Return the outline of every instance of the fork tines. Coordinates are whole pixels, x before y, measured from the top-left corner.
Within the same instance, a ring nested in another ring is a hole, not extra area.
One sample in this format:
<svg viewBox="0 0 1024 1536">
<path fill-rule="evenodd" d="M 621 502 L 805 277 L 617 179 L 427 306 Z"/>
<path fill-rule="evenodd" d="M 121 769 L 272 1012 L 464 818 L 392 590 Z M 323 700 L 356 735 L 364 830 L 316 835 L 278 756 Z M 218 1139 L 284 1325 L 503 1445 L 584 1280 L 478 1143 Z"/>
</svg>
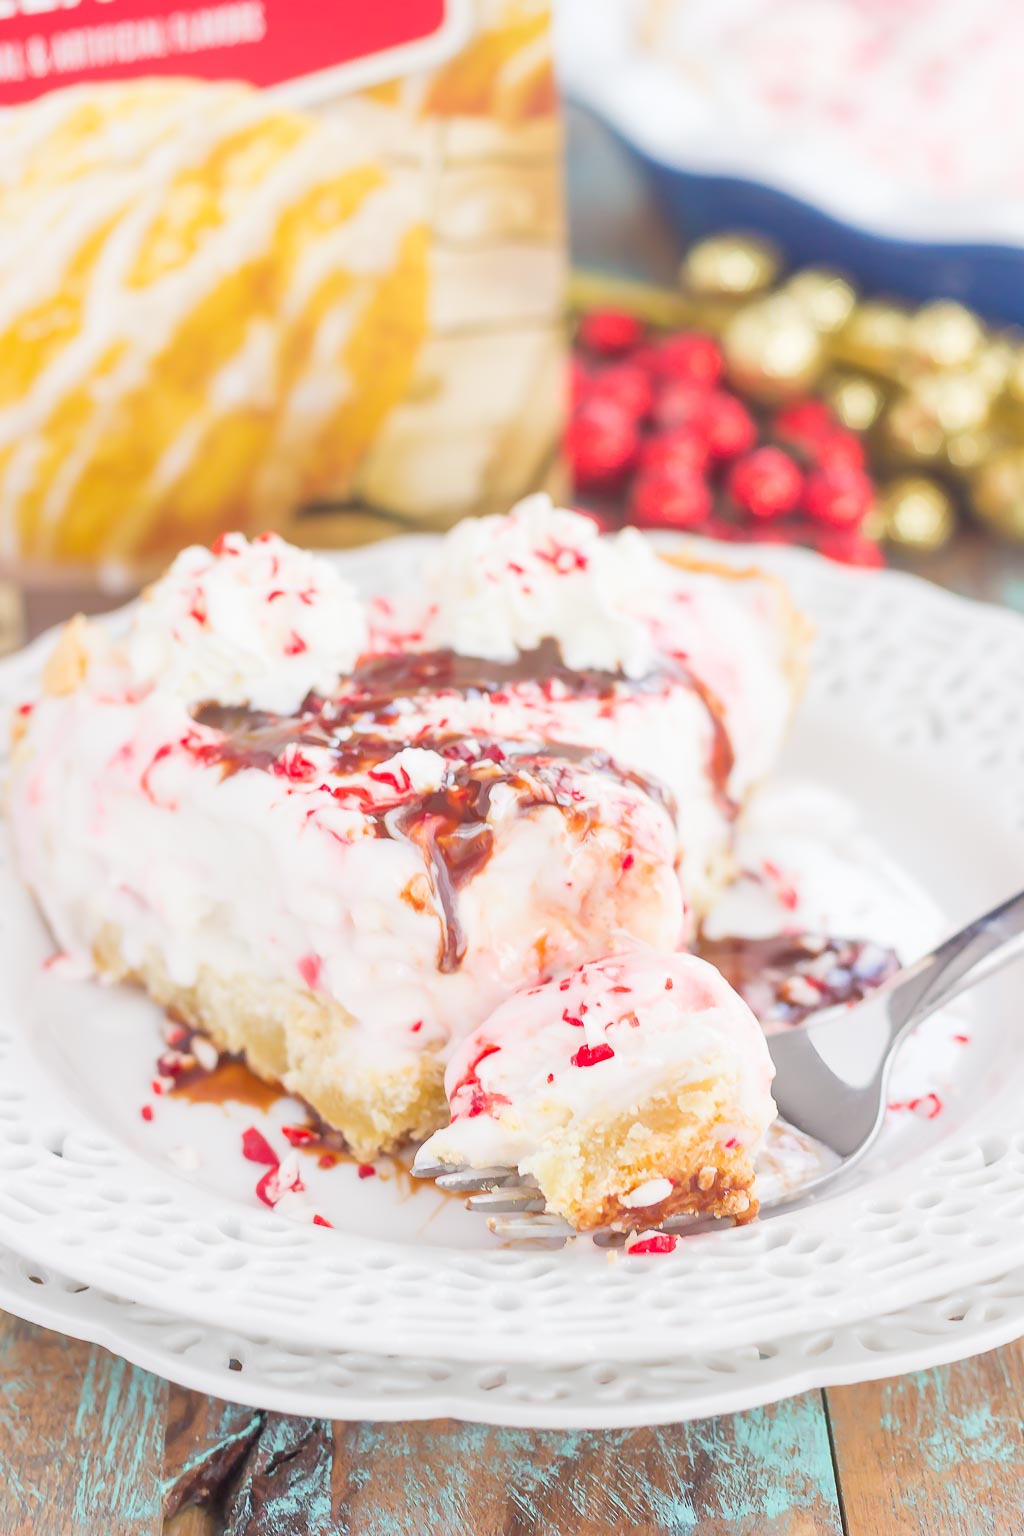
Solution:
<svg viewBox="0 0 1024 1536">
<path fill-rule="evenodd" d="M 526 1182 L 515 1167 L 501 1166 L 478 1168 L 448 1164 L 437 1168 L 413 1169 L 418 1177 L 432 1177 L 438 1186 L 449 1193 L 470 1193 L 523 1186 Z"/>
<path fill-rule="evenodd" d="M 545 1199 L 535 1181 L 520 1174 L 516 1167 L 500 1166 L 477 1168 L 447 1164 L 413 1167 L 417 1177 L 432 1178 L 439 1188 L 451 1194 L 465 1194 L 467 1208 L 488 1217 L 489 1230 L 503 1239 L 561 1247 L 573 1232 L 564 1220 L 547 1212 Z"/>
<path fill-rule="evenodd" d="M 496 1237 L 511 1242 L 523 1242 L 535 1247 L 561 1248 L 575 1235 L 571 1227 L 559 1216 L 543 1211 L 533 1215 L 521 1208 L 518 1212 L 490 1217 L 487 1223 L 489 1229 Z"/>
</svg>

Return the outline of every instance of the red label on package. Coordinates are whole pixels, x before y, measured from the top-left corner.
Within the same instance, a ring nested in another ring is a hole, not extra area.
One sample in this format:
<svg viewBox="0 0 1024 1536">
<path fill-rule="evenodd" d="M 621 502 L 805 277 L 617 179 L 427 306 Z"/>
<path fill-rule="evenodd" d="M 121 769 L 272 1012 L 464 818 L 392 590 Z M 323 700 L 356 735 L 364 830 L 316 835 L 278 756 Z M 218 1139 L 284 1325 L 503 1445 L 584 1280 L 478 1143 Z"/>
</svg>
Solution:
<svg viewBox="0 0 1024 1536">
<path fill-rule="evenodd" d="M 0 0 L 0 105 L 11 105 L 75 83 L 167 75 L 243 80 L 267 88 L 293 83 L 307 99 L 354 90 L 438 63 L 459 48 L 469 29 L 468 0 L 162 0 Z"/>
</svg>

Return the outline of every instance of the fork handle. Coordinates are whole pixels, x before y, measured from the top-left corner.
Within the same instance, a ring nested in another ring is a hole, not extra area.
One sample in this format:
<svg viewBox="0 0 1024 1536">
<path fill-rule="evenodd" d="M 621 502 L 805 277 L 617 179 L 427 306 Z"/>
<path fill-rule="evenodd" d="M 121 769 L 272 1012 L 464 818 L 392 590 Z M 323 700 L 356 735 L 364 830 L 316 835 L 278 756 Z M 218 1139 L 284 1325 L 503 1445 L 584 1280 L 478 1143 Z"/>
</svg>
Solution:
<svg viewBox="0 0 1024 1536">
<path fill-rule="evenodd" d="M 1024 955 L 1024 890 L 972 922 L 940 945 L 932 952 L 905 969 L 895 981 L 890 1002 L 890 1017 L 897 1033 L 901 1034 L 1013 960 Z"/>
</svg>

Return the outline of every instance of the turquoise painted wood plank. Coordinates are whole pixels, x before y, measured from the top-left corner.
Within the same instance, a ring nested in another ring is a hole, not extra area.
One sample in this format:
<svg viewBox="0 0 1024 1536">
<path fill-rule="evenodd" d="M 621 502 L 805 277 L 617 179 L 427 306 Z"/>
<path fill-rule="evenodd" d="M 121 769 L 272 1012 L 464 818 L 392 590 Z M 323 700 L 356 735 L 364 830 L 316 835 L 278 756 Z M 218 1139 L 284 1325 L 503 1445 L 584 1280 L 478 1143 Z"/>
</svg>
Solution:
<svg viewBox="0 0 1024 1536">
<path fill-rule="evenodd" d="M 849 1536 L 1014 1536 L 1024 1529 L 1024 1431 L 1021 1420 L 1024 1397 L 1024 1346 L 1018 1344 L 953 1365 L 887 1381 L 829 1391 L 828 1402 Z"/>
<path fill-rule="evenodd" d="M 696 1424 L 626 1431 L 541 1433 L 438 1421 L 407 1425 L 345 1424 L 335 1425 L 334 1514 L 338 1536 L 503 1536 L 510 1532 L 586 1536 L 628 1531 L 643 1536 L 841 1536 L 842 1530 L 825 1416 L 820 1395 L 811 1394 L 764 1409 Z"/>
<path fill-rule="evenodd" d="M 236 1474 L 263 1427 L 266 1415 L 258 1410 L 208 1397 L 171 1384 L 168 1391 L 163 1469 L 163 1507 L 165 1520 L 169 1521 L 185 1506 L 214 1507 L 220 1515 L 224 1490 Z"/>
<path fill-rule="evenodd" d="M 0 1526 L 5 1536 L 156 1536 L 160 1529 L 159 1490 L 166 1384 L 104 1351 L 0 1314 Z"/>
<path fill-rule="evenodd" d="M 331 1509 L 332 1432 L 329 1421 L 286 1417 L 270 1414 L 266 1419 L 242 1466 L 240 1480 L 228 1505 L 224 1530 L 228 1536 L 336 1536 Z"/>
</svg>

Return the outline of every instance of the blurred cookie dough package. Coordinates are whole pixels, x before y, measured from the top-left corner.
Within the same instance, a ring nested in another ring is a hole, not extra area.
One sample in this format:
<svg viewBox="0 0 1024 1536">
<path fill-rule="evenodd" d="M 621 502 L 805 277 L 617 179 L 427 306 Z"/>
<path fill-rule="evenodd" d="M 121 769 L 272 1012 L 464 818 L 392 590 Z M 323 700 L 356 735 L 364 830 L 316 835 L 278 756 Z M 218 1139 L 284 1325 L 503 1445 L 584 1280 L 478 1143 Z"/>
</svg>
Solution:
<svg viewBox="0 0 1024 1536">
<path fill-rule="evenodd" d="M 544 480 L 553 462 L 562 404 L 564 239 L 559 127 L 552 71 L 549 3 L 516 0 L 0 0 L 0 559 L 27 580 L 77 572 L 143 575 L 184 544 L 212 541 L 223 528 L 280 529 L 301 542 L 348 543 L 407 528 L 446 526 L 468 512 L 496 511 Z"/>
</svg>

